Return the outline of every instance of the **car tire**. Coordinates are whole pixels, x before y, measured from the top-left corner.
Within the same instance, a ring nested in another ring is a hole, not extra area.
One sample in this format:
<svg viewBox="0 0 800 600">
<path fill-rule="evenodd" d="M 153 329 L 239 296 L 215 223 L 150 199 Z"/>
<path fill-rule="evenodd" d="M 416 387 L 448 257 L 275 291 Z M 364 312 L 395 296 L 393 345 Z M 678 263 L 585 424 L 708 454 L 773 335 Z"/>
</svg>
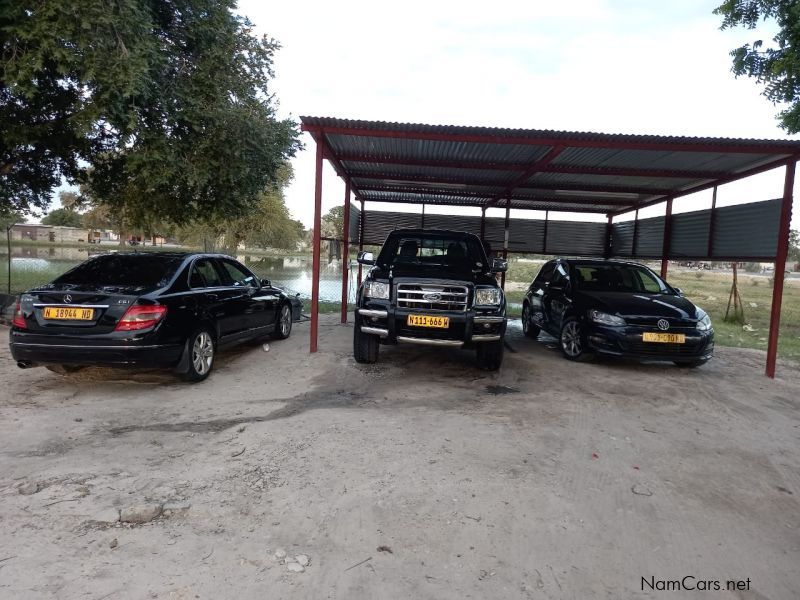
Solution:
<svg viewBox="0 0 800 600">
<path fill-rule="evenodd" d="M 588 350 L 585 337 L 581 323 L 576 317 L 568 317 L 563 323 L 559 337 L 559 346 L 564 357 L 573 361 L 585 361 L 591 358 L 591 354 Z"/>
<path fill-rule="evenodd" d="M 541 328 L 531 322 L 531 314 L 530 305 L 526 302 L 523 306 L 522 315 L 521 319 L 523 332 L 526 336 L 535 339 L 540 335 Z"/>
<path fill-rule="evenodd" d="M 676 366 L 683 368 L 696 368 L 705 364 L 708 362 L 708 358 L 703 360 L 683 361 L 673 361 Z"/>
<path fill-rule="evenodd" d="M 353 344 L 354 354 L 354 358 L 357 363 L 364 364 L 373 364 L 377 362 L 379 354 L 379 337 L 371 334 L 366 334 L 361 331 L 361 326 L 360 319 L 357 318 L 354 328 L 354 340 Z"/>
<path fill-rule="evenodd" d="M 495 342 L 481 342 L 477 344 L 476 352 L 477 362 L 480 369 L 488 371 L 495 371 L 499 369 L 502 364 L 504 352 L 504 344 L 503 339 Z"/>
<path fill-rule="evenodd" d="M 215 356 L 215 346 L 213 334 L 209 329 L 204 327 L 193 332 L 187 340 L 184 350 L 184 355 L 176 370 L 185 381 L 196 382 L 202 381 L 207 378 L 213 367 Z"/>
<path fill-rule="evenodd" d="M 275 337 L 282 340 L 287 338 L 291 335 L 293 319 L 292 308 L 289 303 L 284 303 L 280 308 L 278 314 L 278 319 L 275 325 Z"/>
</svg>

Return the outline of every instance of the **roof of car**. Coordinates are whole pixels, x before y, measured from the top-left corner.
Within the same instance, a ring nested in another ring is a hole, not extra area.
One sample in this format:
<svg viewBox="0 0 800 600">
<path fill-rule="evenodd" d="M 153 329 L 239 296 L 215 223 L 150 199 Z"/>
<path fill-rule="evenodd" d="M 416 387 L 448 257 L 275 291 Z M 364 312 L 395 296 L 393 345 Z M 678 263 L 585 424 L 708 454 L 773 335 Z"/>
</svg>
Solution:
<svg viewBox="0 0 800 600">
<path fill-rule="evenodd" d="M 90 258 L 97 258 L 105 256 L 113 256 L 162 258 L 185 259 L 191 257 L 198 257 L 200 256 L 222 258 L 233 258 L 228 255 L 219 253 L 197 252 L 173 251 L 126 251 L 122 252 L 111 252 L 95 255 Z"/>
<path fill-rule="evenodd" d="M 442 229 L 432 229 L 410 228 L 394 229 L 389 235 L 401 234 L 402 235 L 412 235 L 427 236 L 431 237 L 436 236 L 466 236 L 477 237 L 475 234 L 463 231 L 459 231 Z"/>
<path fill-rule="evenodd" d="M 570 265 L 581 264 L 596 264 L 600 265 L 604 264 L 638 266 L 644 266 L 640 263 L 627 260 L 590 258 L 585 259 L 581 258 L 560 258 L 565 262 L 569 263 Z"/>
</svg>

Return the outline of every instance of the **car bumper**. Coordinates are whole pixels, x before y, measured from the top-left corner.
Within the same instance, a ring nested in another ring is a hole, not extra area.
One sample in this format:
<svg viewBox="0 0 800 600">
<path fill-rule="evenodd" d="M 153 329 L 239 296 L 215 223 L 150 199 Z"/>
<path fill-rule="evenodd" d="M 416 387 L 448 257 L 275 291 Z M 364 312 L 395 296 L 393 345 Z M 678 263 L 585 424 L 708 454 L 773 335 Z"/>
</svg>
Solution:
<svg viewBox="0 0 800 600">
<path fill-rule="evenodd" d="M 162 344 L 145 341 L 137 342 L 129 340 L 95 339 L 90 341 L 78 338 L 65 338 L 53 339 L 47 336 L 11 331 L 10 350 L 14 361 L 35 364 L 62 364 L 88 366 L 171 367 L 177 365 L 183 351 L 183 345 L 174 343 Z"/>
<path fill-rule="evenodd" d="M 462 347 L 480 343 L 502 341 L 508 320 L 504 314 L 495 312 L 478 312 L 471 310 L 464 312 L 445 312 L 425 313 L 449 318 L 449 327 L 444 329 L 408 326 L 407 319 L 410 314 L 419 314 L 414 311 L 382 305 L 369 304 L 365 307 L 356 309 L 357 322 L 362 332 L 380 337 L 382 342 L 390 344 L 403 343 L 448 347 Z"/>
<path fill-rule="evenodd" d="M 643 332 L 651 330 L 638 327 L 609 327 L 589 325 L 586 332 L 586 340 L 589 348 L 596 352 L 609 355 L 646 360 L 683 361 L 707 360 L 712 358 L 714 349 L 714 338 L 713 331 L 684 330 L 674 332 L 685 334 L 685 343 L 669 343 L 643 342 Z"/>
</svg>

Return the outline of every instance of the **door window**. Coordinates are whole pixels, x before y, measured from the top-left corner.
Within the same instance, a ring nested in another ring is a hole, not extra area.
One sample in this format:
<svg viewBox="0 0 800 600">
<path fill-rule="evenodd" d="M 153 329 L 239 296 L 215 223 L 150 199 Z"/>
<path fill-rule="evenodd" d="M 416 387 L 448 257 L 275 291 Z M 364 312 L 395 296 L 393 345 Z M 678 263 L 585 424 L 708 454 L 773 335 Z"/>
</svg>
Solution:
<svg viewBox="0 0 800 600">
<path fill-rule="evenodd" d="M 554 286 L 558 288 L 565 288 L 568 280 L 567 272 L 566 271 L 564 265 L 560 263 L 556 265 L 551 282 L 551 286 Z"/>
<path fill-rule="evenodd" d="M 231 284 L 236 287 L 258 287 L 257 281 L 254 275 L 231 261 L 224 260 L 221 261 L 223 268 L 231 281 Z"/>
<path fill-rule="evenodd" d="M 211 259 L 197 259 L 193 265 L 189 281 L 190 288 L 218 287 L 223 285 L 219 274 Z"/>
<path fill-rule="evenodd" d="M 555 268 L 555 262 L 552 261 L 545 264 L 541 269 L 539 273 L 534 280 L 534 284 L 538 287 L 542 287 L 551 279 L 553 272 Z"/>
</svg>

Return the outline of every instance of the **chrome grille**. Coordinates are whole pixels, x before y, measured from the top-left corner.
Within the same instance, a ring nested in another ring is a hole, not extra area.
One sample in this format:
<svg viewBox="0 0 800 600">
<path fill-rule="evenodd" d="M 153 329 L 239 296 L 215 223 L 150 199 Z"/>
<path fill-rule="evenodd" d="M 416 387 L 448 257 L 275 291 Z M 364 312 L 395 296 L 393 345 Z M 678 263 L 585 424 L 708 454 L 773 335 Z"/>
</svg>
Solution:
<svg viewBox="0 0 800 600">
<path fill-rule="evenodd" d="M 401 308 L 435 311 L 466 311 L 468 302 L 468 290 L 467 286 L 447 285 L 435 285 L 419 283 L 402 283 L 397 285 L 397 306 Z"/>
</svg>

